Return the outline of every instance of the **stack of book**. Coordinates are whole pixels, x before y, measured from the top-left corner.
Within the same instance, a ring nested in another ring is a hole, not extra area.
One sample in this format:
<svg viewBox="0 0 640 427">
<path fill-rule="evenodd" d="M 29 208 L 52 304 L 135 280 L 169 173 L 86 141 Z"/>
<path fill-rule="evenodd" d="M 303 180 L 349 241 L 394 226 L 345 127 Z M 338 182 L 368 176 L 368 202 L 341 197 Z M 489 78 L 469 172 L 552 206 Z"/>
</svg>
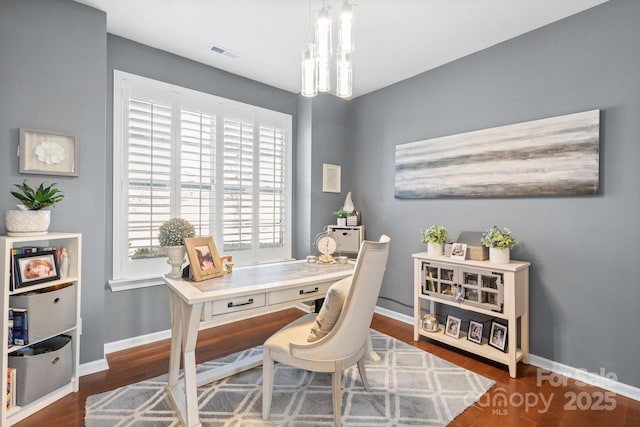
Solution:
<svg viewBox="0 0 640 427">
<path fill-rule="evenodd" d="M 8 345 L 11 346 L 15 345 L 20 346 L 29 345 L 28 322 L 27 309 L 19 308 L 9 308 L 8 330 L 9 336 Z"/>
</svg>

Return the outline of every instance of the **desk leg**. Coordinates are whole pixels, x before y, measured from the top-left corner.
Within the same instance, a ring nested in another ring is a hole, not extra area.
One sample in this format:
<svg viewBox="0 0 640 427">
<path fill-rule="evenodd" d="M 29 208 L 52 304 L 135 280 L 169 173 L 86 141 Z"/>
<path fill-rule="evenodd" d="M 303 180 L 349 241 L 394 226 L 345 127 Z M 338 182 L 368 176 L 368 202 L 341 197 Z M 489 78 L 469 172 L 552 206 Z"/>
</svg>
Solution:
<svg viewBox="0 0 640 427">
<path fill-rule="evenodd" d="M 171 292 L 171 306 L 172 332 L 169 377 L 167 388 L 168 394 L 173 403 L 182 424 L 187 427 L 201 427 L 198 412 L 195 353 L 195 348 L 203 303 L 188 305 L 177 296 Z M 179 381 L 179 371 L 180 353 L 182 353 L 184 369 L 184 383 L 182 387 Z"/>
</svg>

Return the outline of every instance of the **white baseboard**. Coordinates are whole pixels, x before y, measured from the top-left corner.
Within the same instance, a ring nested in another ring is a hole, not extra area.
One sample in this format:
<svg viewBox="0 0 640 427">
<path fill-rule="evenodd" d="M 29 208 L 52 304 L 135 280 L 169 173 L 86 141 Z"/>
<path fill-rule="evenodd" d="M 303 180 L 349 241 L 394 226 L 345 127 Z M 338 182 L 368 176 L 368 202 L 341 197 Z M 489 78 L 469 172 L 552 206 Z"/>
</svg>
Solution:
<svg viewBox="0 0 640 427">
<path fill-rule="evenodd" d="M 593 386 L 598 387 L 635 400 L 640 401 L 640 388 L 634 387 L 620 382 L 615 379 L 615 375 L 603 371 L 598 373 L 589 372 L 583 369 L 579 369 L 535 355 L 530 354 L 529 359 L 530 364 L 551 372 L 565 376 Z M 613 378 L 608 377 L 613 376 Z"/>
<path fill-rule="evenodd" d="M 125 350 L 130 348 L 155 342 L 171 338 L 171 331 L 168 329 L 162 331 L 121 340 L 104 344 L 104 353 L 107 354 L 118 351 Z"/>
<path fill-rule="evenodd" d="M 94 373 L 104 371 L 109 369 L 108 363 L 105 357 L 91 362 L 80 364 L 79 369 L 79 376 L 89 375 Z"/>
</svg>

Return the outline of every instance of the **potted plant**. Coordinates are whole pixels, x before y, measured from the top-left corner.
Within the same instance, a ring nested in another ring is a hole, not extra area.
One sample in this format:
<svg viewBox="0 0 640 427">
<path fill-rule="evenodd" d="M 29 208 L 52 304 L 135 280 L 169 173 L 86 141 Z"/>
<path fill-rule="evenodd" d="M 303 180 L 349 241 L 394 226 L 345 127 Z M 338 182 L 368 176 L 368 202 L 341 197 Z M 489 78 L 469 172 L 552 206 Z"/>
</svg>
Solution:
<svg viewBox="0 0 640 427">
<path fill-rule="evenodd" d="M 19 235 L 26 236 L 47 234 L 50 223 L 50 211 L 44 209 L 48 207 L 54 207 L 63 200 L 64 196 L 58 188 L 56 182 L 46 187 L 43 182 L 36 187 L 31 187 L 25 178 L 22 184 L 13 184 L 18 189 L 9 192 L 21 202 L 16 210 L 9 210 L 5 212 L 5 224 L 8 235 L 13 236 Z"/>
<path fill-rule="evenodd" d="M 346 222 L 348 214 L 348 212 L 342 208 L 341 208 L 337 211 L 333 213 L 337 216 L 337 225 L 340 226 L 346 226 Z"/>
<path fill-rule="evenodd" d="M 182 266 L 186 254 L 186 250 L 184 246 L 184 239 L 195 237 L 195 229 L 188 221 L 181 218 L 171 218 L 163 223 L 159 228 L 158 233 L 158 240 L 161 247 L 163 247 L 168 258 L 167 263 L 172 266 L 171 272 L 167 274 L 167 277 L 174 278 L 180 278 L 182 275 Z"/>
<path fill-rule="evenodd" d="M 424 230 L 420 230 L 422 239 L 422 242 L 428 245 L 427 253 L 430 255 L 443 255 L 443 246 L 449 236 L 448 232 L 444 226 L 439 226 L 435 224 Z"/>
<path fill-rule="evenodd" d="M 495 225 L 485 231 L 481 240 L 482 245 L 489 248 L 489 258 L 491 263 L 505 264 L 510 262 L 510 249 L 519 243 L 517 241 L 513 236 L 511 230 L 507 228 L 500 228 Z"/>
</svg>

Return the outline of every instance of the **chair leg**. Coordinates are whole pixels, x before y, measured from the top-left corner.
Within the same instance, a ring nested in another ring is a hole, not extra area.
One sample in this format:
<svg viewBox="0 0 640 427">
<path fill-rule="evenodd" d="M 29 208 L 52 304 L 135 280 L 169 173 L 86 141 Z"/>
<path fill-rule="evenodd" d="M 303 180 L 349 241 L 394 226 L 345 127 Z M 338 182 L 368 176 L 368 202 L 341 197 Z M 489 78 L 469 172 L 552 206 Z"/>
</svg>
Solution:
<svg viewBox="0 0 640 427">
<path fill-rule="evenodd" d="M 366 353 L 358 360 L 357 365 L 358 369 L 364 388 L 366 391 L 370 391 L 370 388 L 368 380 L 366 373 L 365 365 L 366 357 Z"/>
<path fill-rule="evenodd" d="M 274 380 L 274 361 L 269 357 L 268 350 L 263 355 L 263 401 L 262 414 L 263 420 L 268 420 L 270 413 Z"/>
<path fill-rule="evenodd" d="M 333 406 L 335 423 L 335 427 L 341 427 L 341 382 L 342 372 L 340 368 L 337 368 L 335 372 L 332 375 L 332 381 L 333 391 L 332 389 Z"/>
</svg>

